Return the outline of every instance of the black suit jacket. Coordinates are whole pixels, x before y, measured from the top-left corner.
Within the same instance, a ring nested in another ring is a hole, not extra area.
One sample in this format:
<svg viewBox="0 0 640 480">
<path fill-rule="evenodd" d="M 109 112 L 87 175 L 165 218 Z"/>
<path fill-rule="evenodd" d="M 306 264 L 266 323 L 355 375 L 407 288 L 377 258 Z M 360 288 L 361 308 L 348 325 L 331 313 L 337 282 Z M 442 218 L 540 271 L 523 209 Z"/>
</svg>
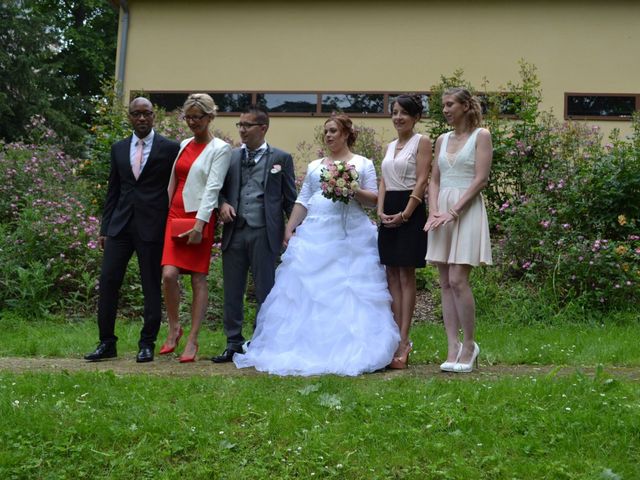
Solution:
<svg viewBox="0 0 640 480">
<path fill-rule="evenodd" d="M 274 254 L 280 252 L 284 236 L 284 216 L 290 214 L 297 197 L 294 172 L 293 160 L 290 154 L 269 145 L 260 162 L 266 161 L 264 185 L 264 196 L 265 216 L 269 247 Z M 220 204 L 229 203 L 237 213 L 241 187 L 241 173 L 243 152 L 242 148 L 237 148 L 232 151 L 231 161 L 220 196 Z M 235 228 L 235 221 L 224 225 L 221 248 L 225 251 L 229 244 Z"/>
<path fill-rule="evenodd" d="M 147 161 L 138 179 L 134 177 L 130 162 L 130 152 L 131 136 L 113 144 L 111 150 L 111 167 L 101 227 L 101 236 L 117 236 L 133 216 L 135 227 L 142 240 L 152 242 L 162 242 L 169 208 L 167 188 L 173 163 L 179 150 L 179 144 L 160 135 L 156 131 Z"/>
</svg>

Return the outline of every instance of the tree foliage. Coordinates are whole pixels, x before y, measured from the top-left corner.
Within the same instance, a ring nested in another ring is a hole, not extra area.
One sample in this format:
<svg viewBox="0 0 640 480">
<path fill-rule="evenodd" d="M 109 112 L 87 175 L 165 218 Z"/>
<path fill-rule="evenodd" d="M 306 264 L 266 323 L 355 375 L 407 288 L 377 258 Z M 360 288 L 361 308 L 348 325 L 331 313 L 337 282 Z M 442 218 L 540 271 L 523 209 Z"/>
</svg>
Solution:
<svg viewBox="0 0 640 480">
<path fill-rule="evenodd" d="M 101 82 L 113 76 L 116 49 L 117 13 L 108 2 L 101 0 L 8 0 L 0 3 L 0 123 L 0 138 L 11 141 L 27 137 L 31 120 L 36 115 L 44 117 L 57 133 L 65 139 L 65 143 L 77 142 L 81 139 L 92 116 L 92 98 L 101 93 Z"/>
</svg>

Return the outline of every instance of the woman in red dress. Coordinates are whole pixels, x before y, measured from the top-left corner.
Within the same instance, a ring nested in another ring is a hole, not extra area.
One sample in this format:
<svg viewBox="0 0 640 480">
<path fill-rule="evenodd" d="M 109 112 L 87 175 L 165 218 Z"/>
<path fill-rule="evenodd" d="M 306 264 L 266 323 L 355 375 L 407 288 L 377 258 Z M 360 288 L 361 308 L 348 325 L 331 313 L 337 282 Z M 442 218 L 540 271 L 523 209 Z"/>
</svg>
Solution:
<svg viewBox="0 0 640 480">
<path fill-rule="evenodd" d="M 169 326 L 167 339 L 159 353 L 166 354 L 174 352 L 183 333 L 179 320 L 180 287 L 178 282 L 180 274 L 190 274 L 193 298 L 191 308 L 191 327 L 185 348 L 180 358 L 180 363 L 195 362 L 198 345 L 197 338 L 200 327 L 206 313 L 208 302 L 208 288 L 207 281 L 216 220 L 214 211 L 218 206 L 218 196 L 230 163 L 231 147 L 225 142 L 214 137 L 210 129 L 217 108 L 212 98 L 206 94 L 190 94 L 183 107 L 184 118 L 194 136 L 183 141 L 172 171 L 168 190 L 171 201 L 166 228 L 162 260 L 163 270 L 163 288 Z"/>
</svg>

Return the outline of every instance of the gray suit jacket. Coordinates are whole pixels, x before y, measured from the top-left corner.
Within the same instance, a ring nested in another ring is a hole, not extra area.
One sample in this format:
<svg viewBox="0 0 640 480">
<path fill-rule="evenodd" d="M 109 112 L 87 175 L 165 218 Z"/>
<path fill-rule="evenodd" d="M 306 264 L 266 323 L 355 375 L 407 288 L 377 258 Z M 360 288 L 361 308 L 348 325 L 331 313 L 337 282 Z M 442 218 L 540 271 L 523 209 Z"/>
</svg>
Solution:
<svg viewBox="0 0 640 480">
<path fill-rule="evenodd" d="M 266 229 L 269 247 L 273 253 L 280 253 L 284 236 L 284 217 L 290 215 L 297 196 L 294 172 L 293 160 L 290 154 L 269 145 L 260 162 L 266 161 L 264 185 L 264 198 Z M 230 165 L 220 195 L 220 204 L 229 203 L 237 213 L 241 187 L 241 174 L 243 150 L 237 147 L 232 152 Z M 226 250 L 230 242 L 234 232 L 236 221 L 224 224 L 222 239 L 222 251 Z"/>
</svg>

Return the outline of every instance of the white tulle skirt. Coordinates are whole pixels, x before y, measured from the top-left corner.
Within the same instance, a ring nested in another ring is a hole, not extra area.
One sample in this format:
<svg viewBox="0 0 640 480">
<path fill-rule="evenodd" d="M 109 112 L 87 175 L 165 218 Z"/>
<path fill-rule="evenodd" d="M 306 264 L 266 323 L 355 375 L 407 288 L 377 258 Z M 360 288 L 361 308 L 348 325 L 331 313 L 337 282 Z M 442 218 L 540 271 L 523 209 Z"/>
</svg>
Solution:
<svg viewBox="0 0 640 480">
<path fill-rule="evenodd" d="M 291 240 L 276 273 L 275 285 L 261 308 L 257 321 L 257 326 L 246 355 L 234 355 L 234 362 L 239 368 L 248 367 L 278 375 L 307 375 L 333 374 L 353 376 L 381 369 L 390 363 L 399 342 L 399 333 L 390 308 L 391 301 L 384 269 L 379 262 L 376 229 L 359 205 L 352 201 L 351 205 L 334 204 L 320 196 L 313 196 L 308 208 L 308 215 Z"/>
</svg>

